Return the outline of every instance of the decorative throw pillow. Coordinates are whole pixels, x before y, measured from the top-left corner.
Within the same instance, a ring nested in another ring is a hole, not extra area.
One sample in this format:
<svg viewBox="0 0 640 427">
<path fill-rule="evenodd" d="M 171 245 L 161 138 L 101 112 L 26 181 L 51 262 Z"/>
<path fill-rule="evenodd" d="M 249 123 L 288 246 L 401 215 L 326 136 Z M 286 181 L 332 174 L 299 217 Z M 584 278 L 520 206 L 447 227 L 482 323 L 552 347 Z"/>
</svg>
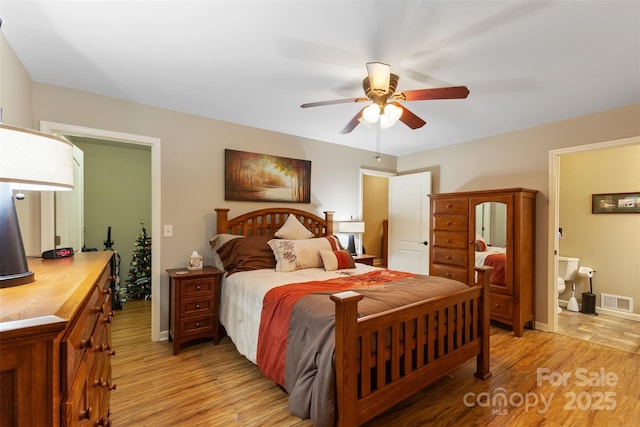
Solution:
<svg viewBox="0 0 640 427">
<path fill-rule="evenodd" d="M 276 265 L 275 257 L 271 249 L 267 243 L 274 236 L 248 236 L 241 239 L 233 239 L 222 245 L 217 251 L 224 265 L 224 269 L 228 275 L 241 271 L 247 271 L 259 269 L 273 269 Z"/>
<path fill-rule="evenodd" d="M 303 225 L 294 215 L 290 214 L 285 222 L 281 228 L 275 233 L 275 237 L 283 239 L 295 240 L 308 239 L 313 238 L 314 234 Z"/>
<path fill-rule="evenodd" d="M 320 254 L 320 250 L 329 250 L 331 251 L 339 249 L 339 240 L 334 236 L 300 240 L 272 239 L 268 243 L 272 250 L 276 260 L 276 271 L 287 272 L 308 268 L 318 268 L 323 266 L 323 262 Z"/>
<path fill-rule="evenodd" d="M 236 235 L 223 233 L 215 236 L 210 240 L 210 246 L 213 253 L 214 265 L 219 271 L 224 271 L 224 264 L 216 250 L 229 241 L 238 238 L 245 237 L 241 235 Z"/>
<path fill-rule="evenodd" d="M 487 250 L 487 246 L 484 240 L 476 240 L 475 243 L 475 250 L 481 252 L 483 252 Z"/>
<path fill-rule="evenodd" d="M 344 250 L 337 250 L 333 251 L 325 250 L 320 250 L 320 253 L 324 267 L 326 271 L 332 271 L 351 268 L 355 268 L 355 263 L 351 255 L 348 251 Z"/>
</svg>

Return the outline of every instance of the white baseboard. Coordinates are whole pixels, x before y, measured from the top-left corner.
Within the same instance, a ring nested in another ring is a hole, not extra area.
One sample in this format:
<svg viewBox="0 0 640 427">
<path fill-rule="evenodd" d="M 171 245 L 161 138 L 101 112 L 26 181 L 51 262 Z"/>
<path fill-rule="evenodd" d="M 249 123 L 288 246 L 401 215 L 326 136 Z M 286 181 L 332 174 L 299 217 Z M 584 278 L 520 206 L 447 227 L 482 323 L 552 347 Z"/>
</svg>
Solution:
<svg viewBox="0 0 640 427">
<path fill-rule="evenodd" d="M 620 311 L 608 309 L 597 306 L 596 309 L 596 313 L 608 315 L 614 317 L 640 322 L 640 314 L 634 313 L 620 312 Z M 560 306 L 565 310 L 568 303 L 568 300 L 558 300 Z M 581 307 L 580 303 L 577 304 Z"/>
</svg>

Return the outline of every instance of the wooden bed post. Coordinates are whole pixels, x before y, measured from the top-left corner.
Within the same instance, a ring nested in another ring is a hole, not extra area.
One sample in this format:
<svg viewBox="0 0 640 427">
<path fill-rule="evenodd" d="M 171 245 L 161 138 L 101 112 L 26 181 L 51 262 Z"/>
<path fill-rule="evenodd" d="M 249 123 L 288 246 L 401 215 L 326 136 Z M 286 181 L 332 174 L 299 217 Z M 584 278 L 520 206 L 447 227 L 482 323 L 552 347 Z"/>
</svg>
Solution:
<svg viewBox="0 0 640 427">
<path fill-rule="evenodd" d="M 478 274 L 478 284 L 482 284 L 483 288 L 482 295 L 482 303 L 480 307 L 479 306 L 481 323 L 480 329 L 481 341 L 481 353 L 476 357 L 477 365 L 477 369 L 475 376 L 482 379 L 486 379 L 491 377 L 490 366 L 490 318 L 489 314 L 490 310 L 490 279 L 492 267 L 487 267 L 484 266 L 475 268 Z"/>
<path fill-rule="evenodd" d="M 336 425 L 340 427 L 358 426 L 357 403 L 358 398 L 357 371 L 358 350 L 356 345 L 357 341 L 357 304 L 364 296 L 352 291 L 346 291 L 329 296 L 335 302 L 335 359 L 336 381 L 336 397 L 337 413 Z"/>
<path fill-rule="evenodd" d="M 228 216 L 229 208 L 216 208 L 216 234 L 227 233 L 227 228 Z"/>
<path fill-rule="evenodd" d="M 326 235 L 329 236 L 333 235 L 333 219 L 334 211 L 324 211 L 325 216 L 326 228 Z"/>
</svg>

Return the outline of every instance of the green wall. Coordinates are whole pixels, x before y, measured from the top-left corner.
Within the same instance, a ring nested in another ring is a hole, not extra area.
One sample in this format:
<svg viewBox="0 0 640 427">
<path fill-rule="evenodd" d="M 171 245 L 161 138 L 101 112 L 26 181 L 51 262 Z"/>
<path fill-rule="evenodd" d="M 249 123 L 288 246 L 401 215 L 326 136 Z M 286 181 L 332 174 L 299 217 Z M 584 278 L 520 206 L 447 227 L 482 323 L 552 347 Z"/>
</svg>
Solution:
<svg viewBox="0 0 640 427">
<path fill-rule="evenodd" d="M 152 237 L 151 216 L 151 149 L 147 146 L 68 136 L 70 140 L 84 152 L 84 216 L 85 228 L 84 243 L 87 248 L 96 248 L 103 251 L 108 227 L 112 227 L 111 238 L 114 242 L 113 248 L 121 255 L 120 279 L 124 286 L 127 279 L 135 243 L 138 235 L 142 229 L 141 222 L 144 222 L 148 235 Z"/>
</svg>

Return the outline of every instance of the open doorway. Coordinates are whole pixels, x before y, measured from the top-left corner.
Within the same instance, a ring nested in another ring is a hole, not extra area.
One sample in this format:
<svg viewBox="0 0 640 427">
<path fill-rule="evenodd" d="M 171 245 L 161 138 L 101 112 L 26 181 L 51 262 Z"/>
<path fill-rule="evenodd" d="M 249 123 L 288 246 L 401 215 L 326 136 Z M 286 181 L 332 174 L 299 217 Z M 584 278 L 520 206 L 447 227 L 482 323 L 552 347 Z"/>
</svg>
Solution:
<svg viewBox="0 0 640 427">
<path fill-rule="evenodd" d="M 40 125 L 41 131 L 45 133 L 64 135 L 80 138 L 91 138 L 99 140 L 111 141 L 115 143 L 124 144 L 142 145 L 150 148 L 151 152 L 151 223 L 147 225 L 151 235 L 157 237 L 152 239 L 151 252 L 151 294 L 159 296 L 151 299 L 151 339 L 159 342 L 162 338 L 160 332 L 160 306 L 161 302 L 160 293 L 160 244 L 159 239 L 161 235 L 160 216 L 161 206 L 160 202 L 161 186 L 160 174 L 161 154 L 160 140 L 157 138 L 78 126 L 66 124 L 42 121 Z M 43 221 L 41 233 L 43 241 L 54 241 L 54 228 L 48 225 L 50 221 Z M 53 218 L 53 203 L 42 202 L 41 218 Z M 121 275 L 128 272 L 121 269 Z"/>
<path fill-rule="evenodd" d="M 636 215 L 597 215 L 591 213 L 591 195 L 596 193 L 622 191 L 629 186 L 636 188 L 639 176 L 637 167 L 640 138 L 635 137 L 550 151 L 550 216 L 548 273 L 548 324 L 551 331 L 614 347 L 615 341 L 624 349 L 624 339 L 617 340 L 614 335 L 625 334 L 625 324 L 633 330 L 631 335 L 639 336 L 640 324 L 637 303 L 633 313 L 618 312 L 602 306 L 602 293 L 613 293 L 615 289 L 625 295 L 634 293 L 635 274 L 631 269 L 640 252 L 636 244 L 626 245 L 630 237 L 640 232 L 640 218 Z M 583 292 L 589 292 L 589 279 L 576 274 L 573 280 L 565 282 L 566 289 L 558 295 L 558 256 L 577 258 L 579 266 L 592 267 L 597 271 L 594 280 L 598 317 L 572 310 L 566 311 L 567 301 L 572 295 L 574 282 L 576 286 L 575 296 L 579 304 Z M 589 333 L 589 326 L 596 319 L 604 323 L 592 328 L 592 332 L 602 330 L 603 334 Z M 606 332 L 606 318 L 612 319 L 613 332 Z M 629 347 L 640 348 L 640 344 L 632 342 Z"/>
</svg>

